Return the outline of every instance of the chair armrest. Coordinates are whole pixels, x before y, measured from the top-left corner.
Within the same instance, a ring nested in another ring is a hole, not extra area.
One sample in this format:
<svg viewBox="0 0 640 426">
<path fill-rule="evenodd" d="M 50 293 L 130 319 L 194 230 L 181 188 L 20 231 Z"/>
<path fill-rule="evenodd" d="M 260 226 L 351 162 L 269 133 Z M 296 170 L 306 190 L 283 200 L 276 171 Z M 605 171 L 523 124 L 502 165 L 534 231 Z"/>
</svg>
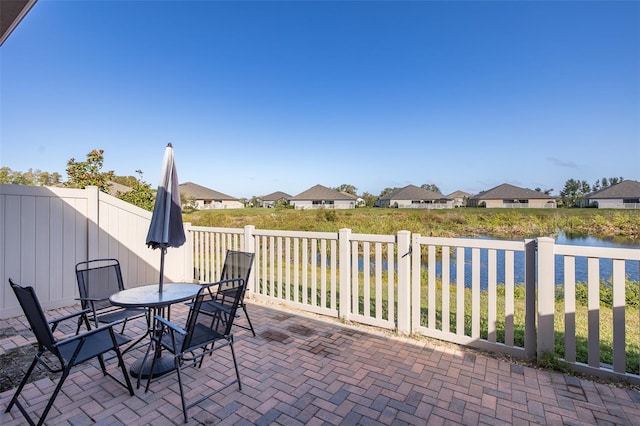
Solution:
<svg viewBox="0 0 640 426">
<path fill-rule="evenodd" d="M 48 321 L 48 323 L 54 327 L 58 325 L 57 324 L 61 322 L 78 316 L 85 315 L 90 312 L 92 310 L 87 308 L 83 310 L 53 319 Z"/>
<path fill-rule="evenodd" d="M 84 301 L 88 301 L 92 302 L 97 301 L 102 301 L 107 299 L 93 298 L 89 298 L 77 297 L 73 299 L 75 300 Z"/>
<path fill-rule="evenodd" d="M 185 330 L 170 322 L 161 316 L 157 315 L 153 316 L 157 321 L 176 332 L 181 333 L 179 334 L 185 335 L 187 334 L 186 330 Z"/>
</svg>

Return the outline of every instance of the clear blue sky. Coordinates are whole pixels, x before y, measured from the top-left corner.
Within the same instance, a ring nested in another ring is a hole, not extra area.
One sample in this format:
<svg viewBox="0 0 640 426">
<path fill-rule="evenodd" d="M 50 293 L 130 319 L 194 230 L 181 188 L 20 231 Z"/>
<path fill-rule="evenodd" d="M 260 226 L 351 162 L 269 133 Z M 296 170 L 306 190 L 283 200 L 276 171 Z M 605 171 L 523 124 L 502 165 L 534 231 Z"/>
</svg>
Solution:
<svg viewBox="0 0 640 426">
<path fill-rule="evenodd" d="M 92 149 L 105 149 L 104 169 L 126 176 L 141 168 L 144 180 L 156 187 L 166 143 L 173 142 L 180 183 L 191 181 L 238 198 L 283 191 L 295 195 L 318 183 L 332 188 L 346 183 L 377 196 L 384 188 L 434 183 L 446 194 L 460 189 L 474 194 L 505 182 L 524 187 L 560 190 L 570 177 L 594 183 L 597 178 L 619 176 L 640 181 L 640 2 L 592 1 L 367 2 L 311 1 L 77 1 L 39 0 L 0 49 L 0 165 L 24 172 L 30 168 L 65 174 L 68 159 L 83 161 Z"/>
</svg>

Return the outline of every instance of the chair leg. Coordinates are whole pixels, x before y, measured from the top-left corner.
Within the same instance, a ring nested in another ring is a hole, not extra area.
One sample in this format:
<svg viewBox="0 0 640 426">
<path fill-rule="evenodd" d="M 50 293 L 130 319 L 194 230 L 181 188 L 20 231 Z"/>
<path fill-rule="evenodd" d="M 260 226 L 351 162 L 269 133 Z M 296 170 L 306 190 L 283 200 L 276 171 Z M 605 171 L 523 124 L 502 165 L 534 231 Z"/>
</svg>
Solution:
<svg viewBox="0 0 640 426">
<path fill-rule="evenodd" d="M 129 390 L 130 396 L 134 396 L 134 391 L 126 369 L 126 365 L 125 365 L 121 351 L 116 346 L 115 350 L 119 365 L 123 373 L 125 380 L 127 389 Z"/>
<path fill-rule="evenodd" d="M 145 365 L 149 355 L 152 346 L 154 342 L 153 339 L 152 339 L 148 346 L 142 361 L 141 368 Z M 142 374 L 141 370 L 137 378 L 137 384 L 136 389 L 140 389 L 140 383 Z M 145 392 L 148 390 L 149 386 L 148 382 L 146 388 Z M 155 351 L 154 353 L 154 358 L 155 356 Z M 149 380 L 150 382 L 150 377 Z"/>
<path fill-rule="evenodd" d="M 38 361 L 38 360 L 35 356 L 32 362 L 26 373 L 15 392 L 13 397 L 7 407 L 4 413 L 9 413 L 14 404 L 18 403 L 18 397 L 26 383 L 27 383 L 28 379 L 33 371 Z M 37 355 L 41 355 L 40 353 Z"/>
<path fill-rule="evenodd" d="M 98 355 L 97 357 L 102 371 L 104 376 L 106 376 L 108 375 L 105 364 L 103 355 Z"/>
<path fill-rule="evenodd" d="M 256 336 L 254 329 L 249 316 L 246 306 L 243 302 L 242 305 L 242 307 L 246 317 L 249 324 L 250 329 L 254 337 Z"/>
<path fill-rule="evenodd" d="M 240 390 L 242 390 L 238 366 L 233 345 L 233 336 L 230 336 L 229 344 L 234 364 L 234 366 L 238 383 L 239 389 Z"/>
<path fill-rule="evenodd" d="M 174 361 L 175 367 L 177 371 L 177 375 L 180 393 L 183 410 L 184 423 L 188 422 L 187 408 L 188 409 L 185 398 L 184 393 L 182 380 L 180 363 L 178 357 L 174 357 Z"/>
<path fill-rule="evenodd" d="M 65 380 L 69 374 L 72 365 L 69 363 L 63 371 L 60 379 L 54 391 L 49 400 L 47 405 L 44 410 L 37 425 L 39 426 L 43 424 L 45 419 L 55 400 Z"/>
<path fill-rule="evenodd" d="M 154 352 L 151 365 L 149 370 L 147 383 L 145 389 L 145 393 L 149 390 L 151 379 L 152 381 L 153 376 L 153 372 L 155 368 L 156 362 L 159 357 L 159 352 L 161 349 L 161 343 L 157 342 L 155 351 Z M 145 360 L 143 360 L 143 364 L 141 365 L 144 365 L 147 356 L 145 354 Z M 138 381 L 141 375 L 140 373 Z"/>
</svg>

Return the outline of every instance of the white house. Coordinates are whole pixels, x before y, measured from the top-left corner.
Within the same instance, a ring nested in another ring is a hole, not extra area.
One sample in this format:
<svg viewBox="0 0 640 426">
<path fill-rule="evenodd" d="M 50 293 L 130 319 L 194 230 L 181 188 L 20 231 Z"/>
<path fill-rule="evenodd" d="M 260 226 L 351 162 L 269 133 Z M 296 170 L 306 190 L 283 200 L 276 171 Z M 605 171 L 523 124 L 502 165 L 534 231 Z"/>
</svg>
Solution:
<svg viewBox="0 0 640 426">
<path fill-rule="evenodd" d="M 267 195 L 259 197 L 259 206 L 266 208 L 271 208 L 277 206 L 283 206 L 288 204 L 292 196 L 288 194 L 281 191 L 277 191 Z"/>
<path fill-rule="evenodd" d="M 468 199 L 473 195 L 460 190 L 458 190 L 446 196 L 446 197 L 452 200 L 453 200 L 453 206 L 456 207 L 466 207 Z"/>
<path fill-rule="evenodd" d="M 337 191 L 320 185 L 316 185 L 290 199 L 290 204 L 297 209 L 352 209 L 356 207 L 357 201 L 357 197 L 350 194 Z"/>
<path fill-rule="evenodd" d="M 397 189 L 379 198 L 377 202 L 377 206 L 382 207 L 407 208 L 442 209 L 448 209 L 453 208 L 453 200 L 439 193 L 412 185 L 408 185 L 405 187 Z"/>
<path fill-rule="evenodd" d="M 505 183 L 488 190 L 482 192 L 468 199 L 468 206 L 473 207 L 500 208 L 556 208 L 556 203 L 555 198 L 544 193 L 525 188 L 522 188 Z"/>
<path fill-rule="evenodd" d="M 194 200 L 196 209 L 200 210 L 215 209 L 231 209 L 244 208 L 244 204 L 237 199 L 228 195 L 221 193 L 191 182 L 187 182 L 179 185 L 180 193 L 189 198 Z"/>
<path fill-rule="evenodd" d="M 625 180 L 617 184 L 613 185 L 587 195 L 585 199 L 587 205 L 593 205 L 599 208 L 631 208 L 640 209 L 640 182 L 631 180 Z"/>
</svg>

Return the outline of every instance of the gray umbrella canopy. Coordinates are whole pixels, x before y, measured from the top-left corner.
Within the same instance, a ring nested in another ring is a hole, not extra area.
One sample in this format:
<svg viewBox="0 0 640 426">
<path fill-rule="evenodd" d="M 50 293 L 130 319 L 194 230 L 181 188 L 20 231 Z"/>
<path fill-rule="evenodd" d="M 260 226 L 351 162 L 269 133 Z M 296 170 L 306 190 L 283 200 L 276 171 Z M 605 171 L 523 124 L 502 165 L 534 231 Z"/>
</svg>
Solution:
<svg viewBox="0 0 640 426">
<path fill-rule="evenodd" d="M 161 175 L 156 197 L 153 213 L 146 240 L 146 245 L 154 249 L 161 248 L 160 279 L 159 277 L 160 291 L 162 291 L 164 270 L 164 256 L 168 247 L 179 247 L 184 244 L 186 240 L 183 225 L 178 181 L 173 148 L 170 142 L 166 148 L 163 160 Z"/>
</svg>

